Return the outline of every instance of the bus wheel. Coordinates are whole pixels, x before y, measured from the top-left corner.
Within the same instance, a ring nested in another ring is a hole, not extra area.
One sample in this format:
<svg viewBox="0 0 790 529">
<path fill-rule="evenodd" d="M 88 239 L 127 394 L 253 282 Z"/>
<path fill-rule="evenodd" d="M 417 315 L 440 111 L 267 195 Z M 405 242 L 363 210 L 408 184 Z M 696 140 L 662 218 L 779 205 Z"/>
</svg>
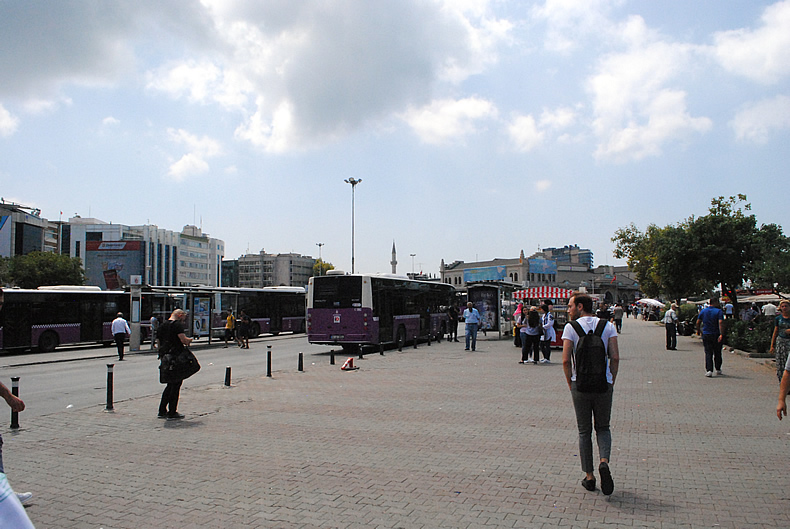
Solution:
<svg viewBox="0 0 790 529">
<path fill-rule="evenodd" d="M 257 322 L 253 322 L 253 323 L 251 327 L 251 332 L 250 336 L 251 338 L 255 338 L 259 336 L 260 332 L 260 326 Z"/>
<path fill-rule="evenodd" d="M 396 337 L 396 345 L 399 351 L 402 350 L 406 343 L 406 332 L 404 326 L 399 326 Z"/>
<path fill-rule="evenodd" d="M 43 353 L 53 352 L 59 344 L 59 340 L 57 334 L 52 331 L 47 331 L 40 336 L 38 343 L 38 348 L 39 352 L 45 352 Z"/>
</svg>

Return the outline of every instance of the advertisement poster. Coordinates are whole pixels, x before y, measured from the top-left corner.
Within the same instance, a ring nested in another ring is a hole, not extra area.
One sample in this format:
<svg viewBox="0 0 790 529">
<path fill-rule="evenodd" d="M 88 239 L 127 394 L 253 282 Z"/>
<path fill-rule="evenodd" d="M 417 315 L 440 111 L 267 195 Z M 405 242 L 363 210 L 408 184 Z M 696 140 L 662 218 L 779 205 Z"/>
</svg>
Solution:
<svg viewBox="0 0 790 529">
<path fill-rule="evenodd" d="M 480 330 L 498 330 L 498 287 L 476 287 L 469 289 L 468 295 L 468 301 L 472 302 L 474 307 L 477 309 L 481 316 L 481 321 Z"/>
<path fill-rule="evenodd" d="M 86 245 L 85 258 L 85 272 L 88 285 L 98 286 L 105 290 L 118 290 L 129 284 L 131 275 L 142 275 L 144 270 L 144 245 L 142 241 L 87 241 Z"/>
<path fill-rule="evenodd" d="M 210 331 L 210 297 L 194 297 L 193 324 L 193 336 L 208 336 Z"/>
<path fill-rule="evenodd" d="M 551 275 L 557 275 L 557 264 L 554 260 L 538 259 L 529 259 L 529 272 L 537 274 L 539 273 Z"/>
<path fill-rule="evenodd" d="M 491 267 L 471 268 L 463 271 L 463 277 L 465 283 L 480 281 L 501 281 L 506 279 L 506 266 L 491 266 Z"/>
</svg>

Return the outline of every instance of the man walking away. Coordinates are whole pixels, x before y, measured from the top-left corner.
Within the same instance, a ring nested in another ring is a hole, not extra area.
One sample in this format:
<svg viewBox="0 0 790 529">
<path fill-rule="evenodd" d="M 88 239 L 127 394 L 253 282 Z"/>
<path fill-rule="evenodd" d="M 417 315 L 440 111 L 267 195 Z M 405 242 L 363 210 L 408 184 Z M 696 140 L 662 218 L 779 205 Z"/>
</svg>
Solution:
<svg viewBox="0 0 790 529">
<path fill-rule="evenodd" d="M 481 321 L 481 317 L 478 310 L 474 308 L 472 302 L 468 302 L 467 307 L 464 311 L 463 316 L 465 320 L 465 350 L 470 350 L 470 342 L 471 342 L 471 351 L 476 351 L 476 343 L 478 327 Z"/>
<path fill-rule="evenodd" d="M 563 368 L 567 383 L 570 389 L 576 415 L 579 438 L 579 454 L 582 470 L 586 476 L 581 482 L 582 486 L 589 491 L 595 491 L 596 480 L 593 471 L 592 432 L 595 428 L 600 460 L 599 471 L 602 492 L 609 496 L 615 489 L 609 466 L 611 451 L 610 417 L 613 398 L 613 387 L 619 370 L 619 352 L 615 325 L 593 315 L 592 299 L 589 295 L 577 293 L 568 301 L 568 315 L 571 322 L 566 324 L 563 333 Z"/>
<path fill-rule="evenodd" d="M 123 317 L 123 313 L 118 312 L 116 319 L 112 320 L 111 329 L 117 348 L 119 358 L 119 362 L 123 360 L 124 352 L 124 343 L 127 337 L 131 332 L 127 322 Z"/>
<path fill-rule="evenodd" d="M 696 322 L 696 329 L 697 335 L 702 337 L 705 354 L 706 377 L 712 377 L 714 368 L 718 376 L 722 376 L 722 349 L 724 330 L 724 314 L 720 306 L 720 302 L 718 298 L 714 298 L 710 300 L 710 305 L 701 311 Z"/>
<path fill-rule="evenodd" d="M 670 309 L 666 311 L 663 321 L 666 331 L 666 350 L 676 350 L 677 340 L 677 335 L 676 331 L 678 319 L 677 312 L 676 313 L 677 305 L 672 302 Z"/>
</svg>

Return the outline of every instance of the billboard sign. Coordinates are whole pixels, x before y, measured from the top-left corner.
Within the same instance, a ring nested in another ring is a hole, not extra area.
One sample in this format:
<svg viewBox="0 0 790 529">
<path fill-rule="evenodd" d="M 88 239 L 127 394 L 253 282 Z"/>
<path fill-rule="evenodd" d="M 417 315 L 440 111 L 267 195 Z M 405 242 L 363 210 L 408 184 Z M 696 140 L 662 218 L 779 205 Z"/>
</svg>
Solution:
<svg viewBox="0 0 790 529">
<path fill-rule="evenodd" d="M 85 272 L 88 285 L 98 286 L 103 289 L 110 290 L 120 289 L 132 283 L 131 276 L 144 274 L 144 245 L 142 241 L 87 241 L 85 255 Z"/>
<path fill-rule="evenodd" d="M 506 266 L 491 266 L 489 267 L 471 268 L 463 271 L 464 282 L 467 283 L 481 281 L 501 281 L 506 279 Z"/>
<path fill-rule="evenodd" d="M 542 259 L 528 259 L 529 267 L 529 273 L 557 275 L 557 265 L 556 261 L 552 260 Z"/>
</svg>

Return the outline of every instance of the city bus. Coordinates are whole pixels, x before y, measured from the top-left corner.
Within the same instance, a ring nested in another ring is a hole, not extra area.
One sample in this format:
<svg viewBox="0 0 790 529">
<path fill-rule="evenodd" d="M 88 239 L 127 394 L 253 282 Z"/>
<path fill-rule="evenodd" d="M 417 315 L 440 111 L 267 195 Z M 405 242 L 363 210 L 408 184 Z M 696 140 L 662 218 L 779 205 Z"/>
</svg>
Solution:
<svg viewBox="0 0 790 529">
<path fill-rule="evenodd" d="M 216 287 L 198 286 L 191 287 L 169 286 L 147 286 L 142 288 L 142 310 L 144 323 L 152 314 L 161 321 L 168 318 L 173 309 L 179 308 L 187 312 L 186 326 L 191 336 L 199 338 L 204 336 L 218 338 L 223 337 L 228 310 L 232 310 L 237 320 L 242 310 L 250 317 L 249 337 L 253 338 L 263 334 L 277 335 L 282 332 L 305 332 L 305 312 L 306 292 L 303 287 L 290 287 L 284 286 L 257 288 Z"/>
<path fill-rule="evenodd" d="M 33 349 L 42 352 L 50 352 L 63 345 L 99 343 L 112 345 L 111 323 L 119 311 L 130 320 L 131 296 L 129 290 L 102 290 L 98 287 L 86 286 L 54 286 L 35 289 L 4 288 L 4 304 L 0 312 L 0 350 L 14 350 Z M 141 309 L 141 341 L 147 340 L 150 334 L 150 317 L 155 316 L 161 323 L 177 308 L 187 311 L 187 334 L 196 337 L 223 337 L 227 310 L 231 308 L 237 317 L 242 308 L 251 319 L 250 338 L 265 333 L 276 335 L 282 332 L 305 332 L 305 313 L 306 291 L 301 287 L 268 287 L 257 289 L 204 287 L 144 286 L 142 290 Z"/>
<path fill-rule="evenodd" d="M 439 341 L 447 331 L 447 307 L 451 305 L 455 296 L 455 289 L 451 285 L 435 282 L 415 280 L 391 274 L 345 274 L 339 271 L 329 271 L 327 275 L 311 278 L 308 285 L 307 308 L 307 330 L 309 343 L 339 345 L 346 351 L 355 351 L 366 345 L 395 344 L 401 348 L 409 341 L 413 342 L 429 338 Z"/>
<path fill-rule="evenodd" d="M 96 287 L 72 286 L 58 286 L 36 289 L 4 288 L 4 302 L 0 315 L 0 349 L 6 350 L 23 349 L 36 349 L 42 352 L 50 352 L 60 345 L 88 343 L 103 343 L 108 345 L 112 342 L 111 323 L 119 311 L 129 317 L 130 295 L 122 291 L 103 291 Z"/>
</svg>

